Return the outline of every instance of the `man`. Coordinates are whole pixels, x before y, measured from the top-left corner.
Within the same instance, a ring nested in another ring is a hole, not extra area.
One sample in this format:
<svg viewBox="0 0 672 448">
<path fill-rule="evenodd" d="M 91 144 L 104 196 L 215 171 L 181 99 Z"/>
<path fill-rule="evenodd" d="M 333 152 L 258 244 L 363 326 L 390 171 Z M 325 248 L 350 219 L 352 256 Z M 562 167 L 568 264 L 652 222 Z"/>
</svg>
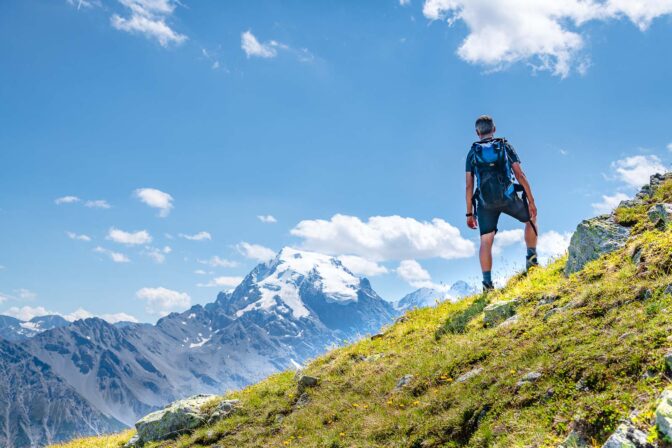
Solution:
<svg viewBox="0 0 672 448">
<path fill-rule="evenodd" d="M 473 144 L 466 159 L 466 186 L 467 226 L 472 229 L 480 228 L 481 241 L 479 255 L 483 278 L 483 287 L 485 292 L 494 289 L 491 273 L 492 267 L 492 250 L 499 218 L 502 213 L 506 214 L 525 224 L 525 242 L 527 247 L 526 270 L 538 264 L 536 251 L 537 239 L 536 219 L 537 210 L 529 183 L 520 166 L 520 160 L 513 147 L 504 138 L 493 138 L 497 128 L 491 116 L 483 115 L 476 120 L 475 126 L 479 141 Z M 474 177 L 478 183 L 474 192 Z M 522 198 L 517 194 L 522 191 Z"/>
</svg>

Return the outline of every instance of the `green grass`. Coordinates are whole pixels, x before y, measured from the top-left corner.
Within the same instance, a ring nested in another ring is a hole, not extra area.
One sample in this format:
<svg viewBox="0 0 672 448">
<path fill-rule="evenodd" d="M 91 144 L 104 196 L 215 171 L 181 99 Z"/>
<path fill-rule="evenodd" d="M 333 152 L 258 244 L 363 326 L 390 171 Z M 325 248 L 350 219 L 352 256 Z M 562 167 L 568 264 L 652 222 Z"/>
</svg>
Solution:
<svg viewBox="0 0 672 448">
<path fill-rule="evenodd" d="M 564 259 L 511 280 L 505 289 L 483 296 L 474 296 L 457 303 L 442 303 L 435 307 L 410 311 L 405 320 L 390 327 L 382 338 L 364 340 L 330 352 L 309 364 L 305 373 L 320 377 L 320 386 L 308 390 L 310 403 L 300 408 L 293 405 L 298 397 L 294 372 L 283 372 L 226 397 L 241 399 L 241 409 L 231 417 L 176 440 L 148 445 L 167 448 L 234 447 L 400 447 L 421 448 L 444 447 L 556 447 L 574 427 L 580 430 L 596 445 L 602 444 L 622 419 L 635 409 L 643 411 L 637 422 L 644 430 L 651 431 L 651 411 L 657 396 L 668 383 L 662 357 L 672 346 L 672 298 L 662 292 L 672 281 L 672 233 L 653 230 L 645 221 L 642 207 L 633 226 L 639 226 L 625 248 L 589 264 L 584 270 L 568 278 L 563 275 Z M 519 298 L 519 322 L 503 327 L 483 328 L 482 309 L 488 302 Z M 105 446 L 107 438 L 82 439 L 64 447 L 81 448 Z M 537 382 L 516 386 L 521 377 L 534 370 L 543 374 Z M 484 370 L 469 381 L 459 383 L 453 380 L 476 367 Z M 395 392 L 397 380 L 408 373 L 414 376 L 409 387 Z M 558 300 L 541 306 L 541 296 L 558 296 Z M 636 265 L 630 257 L 640 249 L 643 263 Z M 363 356 L 384 355 L 372 361 L 362 361 Z M 672 194 L 667 186 L 662 194 Z"/>
</svg>

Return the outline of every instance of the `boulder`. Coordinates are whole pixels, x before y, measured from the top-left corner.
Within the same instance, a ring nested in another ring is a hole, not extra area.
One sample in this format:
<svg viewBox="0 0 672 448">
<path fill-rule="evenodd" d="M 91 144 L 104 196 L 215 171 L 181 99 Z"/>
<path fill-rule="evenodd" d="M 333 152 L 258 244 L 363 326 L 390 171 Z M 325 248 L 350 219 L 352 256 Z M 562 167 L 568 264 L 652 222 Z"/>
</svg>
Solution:
<svg viewBox="0 0 672 448">
<path fill-rule="evenodd" d="M 465 373 L 456 379 L 455 382 L 460 383 L 462 383 L 467 381 L 474 377 L 479 375 L 484 370 L 481 368 L 475 368 Z"/>
<path fill-rule="evenodd" d="M 395 387 L 395 390 L 400 390 L 409 385 L 412 381 L 414 377 L 413 375 L 408 374 L 403 376 L 403 377 L 399 379 Z"/>
<path fill-rule="evenodd" d="M 306 375 L 302 375 L 298 381 L 298 389 L 300 395 L 308 388 L 316 387 L 319 383 L 319 378 Z"/>
<path fill-rule="evenodd" d="M 640 193 L 651 195 L 653 195 L 660 186 L 661 185 L 668 180 L 672 179 L 672 172 L 668 172 L 663 174 L 657 173 L 651 176 L 649 184 L 642 187 Z"/>
<path fill-rule="evenodd" d="M 565 268 L 565 276 L 579 271 L 589 262 L 597 259 L 604 254 L 610 253 L 624 246 L 629 236 L 629 229 L 616 223 L 612 215 L 603 215 L 580 222 L 570 241 L 568 259 Z"/>
<path fill-rule="evenodd" d="M 647 441 L 647 434 L 637 428 L 630 422 L 626 422 L 619 425 L 616 430 L 603 445 L 602 448 L 655 448 L 652 444 Z"/>
<path fill-rule="evenodd" d="M 205 423 L 208 416 L 200 410 L 203 405 L 214 397 L 213 395 L 196 395 L 185 399 L 174 402 L 163 409 L 152 413 L 144 417 L 135 424 L 138 437 L 138 444 L 142 445 L 148 442 L 157 441 L 173 438 L 181 434 L 189 432 Z"/>
<path fill-rule="evenodd" d="M 520 379 L 516 385 L 519 388 L 527 384 L 533 383 L 540 379 L 542 376 L 542 374 L 538 372 L 529 372 Z"/>
<path fill-rule="evenodd" d="M 208 422 L 210 424 L 223 419 L 227 417 L 234 412 L 239 404 L 239 400 L 223 400 L 218 404 L 212 412 L 209 417 Z"/>
<path fill-rule="evenodd" d="M 483 321 L 485 326 L 493 326 L 508 319 L 513 316 L 519 303 L 517 299 L 492 303 L 484 308 L 484 316 Z"/>
<path fill-rule="evenodd" d="M 310 397 L 307 392 L 303 392 L 298 398 L 296 402 L 296 407 L 301 407 L 307 405 L 310 401 Z"/>
<path fill-rule="evenodd" d="M 672 438 L 672 389 L 665 389 L 661 395 L 661 400 L 655 411 L 655 420 L 658 431 L 663 435 Z"/>
<path fill-rule="evenodd" d="M 656 204 L 649 208 L 647 212 L 648 217 L 650 222 L 654 224 L 657 229 L 664 230 L 667 226 L 672 220 L 672 204 L 666 203 L 659 203 L 661 204 Z"/>
</svg>

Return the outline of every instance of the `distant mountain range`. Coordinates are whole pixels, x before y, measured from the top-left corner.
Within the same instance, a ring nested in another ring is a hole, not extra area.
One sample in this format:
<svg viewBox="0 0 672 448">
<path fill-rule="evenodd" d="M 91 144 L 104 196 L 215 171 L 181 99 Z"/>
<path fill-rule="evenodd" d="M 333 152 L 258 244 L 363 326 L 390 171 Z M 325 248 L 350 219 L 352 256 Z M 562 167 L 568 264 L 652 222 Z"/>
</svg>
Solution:
<svg viewBox="0 0 672 448">
<path fill-rule="evenodd" d="M 430 288 L 421 288 L 403 297 L 396 305 L 396 309 L 401 312 L 414 308 L 419 308 L 433 306 L 438 302 L 449 300 L 454 301 L 477 292 L 475 287 L 463 281 L 457 281 L 449 289 L 442 291 Z"/>
<path fill-rule="evenodd" d="M 271 261 L 258 265 L 233 292 L 220 293 L 215 301 L 204 306 L 197 305 L 182 313 L 173 313 L 159 320 L 156 325 L 131 323 L 111 324 L 101 319 L 91 318 L 70 323 L 58 316 L 44 316 L 25 322 L 6 316 L 0 316 L 0 406 L 11 411 L 0 414 L 0 446 L 8 448 L 35 447 L 81 435 L 112 431 L 133 423 L 140 417 L 178 398 L 197 393 L 219 393 L 255 382 L 275 372 L 300 364 L 332 347 L 377 331 L 400 313 L 374 291 L 367 279 L 358 277 L 344 267 L 338 259 L 320 254 L 285 248 Z"/>
</svg>

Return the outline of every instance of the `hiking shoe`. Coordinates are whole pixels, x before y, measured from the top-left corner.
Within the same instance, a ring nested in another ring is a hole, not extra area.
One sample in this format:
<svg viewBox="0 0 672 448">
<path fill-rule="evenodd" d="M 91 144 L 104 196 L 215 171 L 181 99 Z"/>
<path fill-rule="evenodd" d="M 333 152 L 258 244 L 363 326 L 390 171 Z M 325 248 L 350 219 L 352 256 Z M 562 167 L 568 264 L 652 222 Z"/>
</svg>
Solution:
<svg viewBox="0 0 672 448">
<path fill-rule="evenodd" d="M 533 267 L 535 267 L 539 265 L 536 253 L 526 257 L 526 271 L 528 271 Z"/>
<path fill-rule="evenodd" d="M 494 284 L 491 282 L 484 282 L 482 283 L 483 287 L 483 292 L 487 292 L 495 289 Z"/>
</svg>

